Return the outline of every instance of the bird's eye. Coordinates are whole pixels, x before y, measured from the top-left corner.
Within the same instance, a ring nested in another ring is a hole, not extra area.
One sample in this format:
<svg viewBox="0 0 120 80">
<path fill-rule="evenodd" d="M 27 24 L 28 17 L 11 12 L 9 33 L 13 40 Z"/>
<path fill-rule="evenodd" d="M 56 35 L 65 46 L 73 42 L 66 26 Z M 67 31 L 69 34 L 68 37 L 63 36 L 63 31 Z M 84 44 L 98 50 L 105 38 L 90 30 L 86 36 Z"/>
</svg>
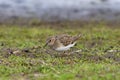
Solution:
<svg viewBox="0 0 120 80">
<path fill-rule="evenodd" d="M 51 42 L 51 40 L 48 41 Z"/>
</svg>

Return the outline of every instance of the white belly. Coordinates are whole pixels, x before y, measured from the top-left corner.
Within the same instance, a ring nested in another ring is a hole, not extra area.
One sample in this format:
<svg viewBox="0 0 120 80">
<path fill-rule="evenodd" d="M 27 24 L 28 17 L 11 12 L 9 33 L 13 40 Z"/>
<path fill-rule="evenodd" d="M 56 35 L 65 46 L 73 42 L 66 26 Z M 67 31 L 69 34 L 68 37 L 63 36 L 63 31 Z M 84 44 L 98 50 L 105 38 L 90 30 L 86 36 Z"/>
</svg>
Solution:
<svg viewBox="0 0 120 80">
<path fill-rule="evenodd" d="M 76 44 L 76 42 L 72 43 L 74 44 L 70 44 L 66 46 L 62 46 L 55 49 L 57 51 L 67 51 L 68 50 Z"/>
</svg>

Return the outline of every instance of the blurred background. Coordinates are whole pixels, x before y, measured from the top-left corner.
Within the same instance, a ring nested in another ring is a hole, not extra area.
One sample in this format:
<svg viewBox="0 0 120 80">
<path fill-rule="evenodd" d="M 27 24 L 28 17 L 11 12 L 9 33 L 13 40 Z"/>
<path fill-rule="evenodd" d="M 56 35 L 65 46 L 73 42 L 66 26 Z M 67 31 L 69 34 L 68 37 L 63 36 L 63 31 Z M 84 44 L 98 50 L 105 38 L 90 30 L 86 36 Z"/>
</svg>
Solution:
<svg viewBox="0 0 120 80">
<path fill-rule="evenodd" d="M 31 23 L 42 22 L 55 22 L 72 21 L 92 21 L 102 21 L 118 23 L 119 25 L 120 17 L 120 0 L 0 0 L 0 24 L 8 23 L 13 24 L 27 24 L 33 22 Z"/>
</svg>

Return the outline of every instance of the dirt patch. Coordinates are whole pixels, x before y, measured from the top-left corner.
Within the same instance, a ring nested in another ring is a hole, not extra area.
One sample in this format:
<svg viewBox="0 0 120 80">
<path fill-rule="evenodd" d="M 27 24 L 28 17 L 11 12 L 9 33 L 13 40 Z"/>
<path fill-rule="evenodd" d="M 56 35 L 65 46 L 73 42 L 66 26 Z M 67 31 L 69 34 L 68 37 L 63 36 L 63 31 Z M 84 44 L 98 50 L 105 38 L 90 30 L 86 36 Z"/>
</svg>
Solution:
<svg viewBox="0 0 120 80">
<path fill-rule="evenodd" d="M 0 51 L 2 54 L 0 55 L 6 58 L 12 55 L 23 57 L 27 57 L 34 58 L 42 57 L 42 58 L 50 56 L 53 58 L 61 58 L 72 59 L 76 58 L 80 60 L 87 61 L 98 62 L 102 61 L 106 61 L 106 59 L 109 59 L 113 61 L 114 62 L 120 63 L 120 59 L 119 55 L 118 57 L 119 53 L 115 54 L 117 53 L 106 53 L 103 55 L 96 54 L 92 54 L 88 52 L 86 53 L 84 50 L 79 52 L 76 52 L 62 53 L 63 52 L 59 53 L 48 49 L 44 50 L 39 46 L 39 47 L 28 48 L 22 49 L 13 49 L 9 48 L 5 49 L 5 48 L 0 50 Z M 69 62 L 69 61 L 65 63 L 71 63 L 71 61 Z M 73 61 L 72 63 L 74 63 Z"/>
</svg>

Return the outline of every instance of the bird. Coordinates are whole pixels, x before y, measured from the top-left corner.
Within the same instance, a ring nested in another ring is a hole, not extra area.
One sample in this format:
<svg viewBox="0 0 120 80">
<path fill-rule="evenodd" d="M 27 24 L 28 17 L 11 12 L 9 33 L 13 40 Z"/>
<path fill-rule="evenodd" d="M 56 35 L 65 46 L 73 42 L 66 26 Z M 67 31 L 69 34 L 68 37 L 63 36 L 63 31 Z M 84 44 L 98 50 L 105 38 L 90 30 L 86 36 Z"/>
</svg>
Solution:
<svg viewBox="0 0 120 80">
<path fill-rule="evenodd" d="M 66 34 L 61 34 L 53 36 L 47 38 L 46 42 L 44 46 L 44 47 L 49 46 L 52 50 L 59 51 L 68 51 L 69 50 L 76 45 L 77 42 L 81 36 L 81 34 L 74 36 L 73 36 Z"/>
</svg>

